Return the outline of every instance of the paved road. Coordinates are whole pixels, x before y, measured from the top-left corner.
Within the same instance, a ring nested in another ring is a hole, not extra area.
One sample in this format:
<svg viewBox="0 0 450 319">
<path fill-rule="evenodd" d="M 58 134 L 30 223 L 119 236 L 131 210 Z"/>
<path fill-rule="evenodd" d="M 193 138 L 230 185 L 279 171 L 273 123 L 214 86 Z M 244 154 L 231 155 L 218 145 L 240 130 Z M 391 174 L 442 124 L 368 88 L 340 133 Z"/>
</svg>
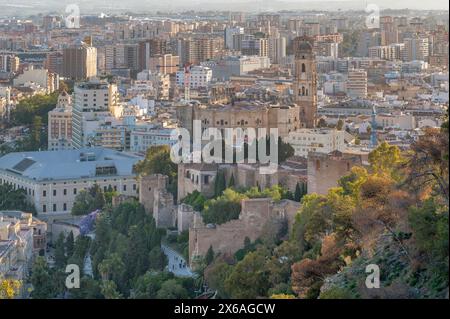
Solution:
<svg viewBox="0 0 450 319">
<path fill-rule="evenodd" d="M 194 277 L 195 275 L 188 266 L 188 265 L 184 258 L 177 252 L 167 246 L 162 244 L 161 248 L 164 253 L 168 258 L 168 267 L 167 265 L 168 271 L 169 271 L 173 273 L 177 276 L 184 277 Z"/>
</svg>

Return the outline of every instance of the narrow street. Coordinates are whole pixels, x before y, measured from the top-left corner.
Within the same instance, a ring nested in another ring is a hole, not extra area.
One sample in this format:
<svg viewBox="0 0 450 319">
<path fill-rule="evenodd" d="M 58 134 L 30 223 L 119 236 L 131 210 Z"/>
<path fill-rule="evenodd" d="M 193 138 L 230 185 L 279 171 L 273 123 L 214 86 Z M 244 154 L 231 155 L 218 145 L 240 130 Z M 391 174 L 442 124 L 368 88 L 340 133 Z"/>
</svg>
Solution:
<svg viewBox="0 0 450 319">
<path fill-rule="evenodd" d="M 167 256 L 168 260 L 168 264 L 167 269 L 168 271 L 173 273 L 177 276 L 182 277 L 194 277 L 195 275 L 188 266 L 188 264 L 185 260 L 180 254 L 169 247 L 165 245 L 161 244 L 161 248 L 165 255 Z"/>
</svg>

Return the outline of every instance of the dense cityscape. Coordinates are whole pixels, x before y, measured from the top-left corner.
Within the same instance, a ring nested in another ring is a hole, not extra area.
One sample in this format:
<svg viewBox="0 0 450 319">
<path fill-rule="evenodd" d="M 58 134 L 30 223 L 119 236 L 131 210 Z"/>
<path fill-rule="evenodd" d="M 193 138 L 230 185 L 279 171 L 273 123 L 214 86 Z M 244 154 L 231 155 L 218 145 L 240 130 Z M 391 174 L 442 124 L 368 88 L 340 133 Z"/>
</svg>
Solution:
<svg viewBox="0 0 450 319">
<path fill-rule="evenodd" d="M 194 7 L 161 4 L 153 9 L 132 1 L 127 9 L 122 4 L 80 1 L 76 4 L 46 3 L 34 6 L 31 0 L 9 5 L 0 14 L 0 299 L 448 299 L 448 249 L 449 178 L 448 174 L 449 30 L 448 4 L 431 1 L 429 9 L 406 9 L 352 1 L 358 5 L 335 1 L 326 9 L 310 1 L 304 8 L 291 2 L 259 2 L 252 12 L 249 3 L 239 4 L 231 11 L 215 1 L 202 9 L 200 1 Z"/>
</svg>

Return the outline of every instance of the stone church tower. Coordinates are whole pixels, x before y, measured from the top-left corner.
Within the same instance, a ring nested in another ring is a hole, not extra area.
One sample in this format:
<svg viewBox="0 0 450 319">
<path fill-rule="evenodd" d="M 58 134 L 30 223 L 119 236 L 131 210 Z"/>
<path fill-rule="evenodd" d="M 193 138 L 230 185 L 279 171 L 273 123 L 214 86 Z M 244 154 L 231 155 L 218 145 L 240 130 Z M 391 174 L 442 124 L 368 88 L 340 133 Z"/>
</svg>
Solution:
<svg viewBox="0 0 450 319">
<path fill-rule="evenodd" d="M 316 126 L 317 110 L 317 77 L 315 55 L 313 51 L 313 41 L 311 38 L 302 36 L 303 37 L 298 37 L 293 40 L 293 50 L 295 59 L 294 82 L 293 88 L 294 96 L 294 102 L 299 105 L 300 109 L 300 126 L 303 128 L 313 128 Z"/>
</svg>

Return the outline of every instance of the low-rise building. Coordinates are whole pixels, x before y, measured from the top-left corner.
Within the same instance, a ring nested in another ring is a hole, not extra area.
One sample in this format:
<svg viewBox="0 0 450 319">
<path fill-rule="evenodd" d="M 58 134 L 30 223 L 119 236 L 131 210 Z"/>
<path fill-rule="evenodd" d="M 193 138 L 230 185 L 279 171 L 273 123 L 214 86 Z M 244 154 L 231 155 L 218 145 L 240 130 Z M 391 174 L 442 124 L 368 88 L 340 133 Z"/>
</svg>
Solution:
<svg viewBox="0 0 450 319">
<path fill-rule="evenodd" d="M 309 152 L 329 153 L 333 151 L 343 151 L 345 148 L 345 140 L 344 142 L 345 131 L 341 131 L 334 129 L 299 129 L 290 133 L 284 140 L 294 148 L 296 156 L 307 157 Z"/>
<path fill-rule="evenodd" d="M 28 200 L 35 206 L 37 212 L 48 215 L 66 213 L 70 212 L 76 196 L 81 190 L 89 188 L 96 184 L 104 190 L 111 188 L 120 194 L 137 196 L 137 184 L 133 166 L 142 158 L 135 155 L 102 148 L 87 148 L 85 149 L 54 151 L 26 152 L 10 153 L 0 158 L 0 184 L 11 184 L 14 189 L 22 189 L 26 192 Z"/>
<path fill-rule="evenodd" d="M 5 278 L 7 279 L 22 280 L 27 276 L 34 258 L 38 254 L 42 255 L 45 254 L 46 244 L 47 224 L 33 217 L 31 213 L 26 213 L 19 211 L 0 211 L 0 279 Z"/>
</svg>

